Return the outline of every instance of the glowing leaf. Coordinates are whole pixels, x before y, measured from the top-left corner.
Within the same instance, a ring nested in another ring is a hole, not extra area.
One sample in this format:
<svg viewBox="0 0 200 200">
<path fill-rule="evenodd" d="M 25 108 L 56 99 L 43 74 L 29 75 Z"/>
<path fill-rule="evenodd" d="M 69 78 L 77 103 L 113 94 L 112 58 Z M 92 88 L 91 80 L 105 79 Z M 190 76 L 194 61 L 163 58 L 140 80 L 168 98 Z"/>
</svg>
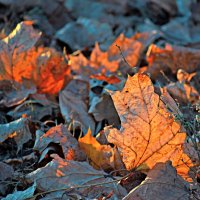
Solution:
<svg viewBox="0 0 200 200">
<path fill-rule="evenodd" d="M 135 76 L 129 77 L 122 91 L 118 91 L 111 95 L 121 120 L 121 129 L 119 130 L 112 128 L 108 135 L 108 141 L 119 147 L 121 152 L 123 161 L 126 166 L 126 168 L 130 170 L 138 167 L 142 165 L 147 165 L 150 169 L 158 162 L 164 162 L 171 159 L 173 165 L 177 168 L 178 173 L 185 177 L 187 177 L 188 170 L 192 163 L 190 159 L 183 151 L 183 145 L 187 134 L 181 131 L 181 127 L 179 123 L 175 122 L 173 116 L 171 116 L 166 107 L 158 95 L 154 92 L 154 88 L 149 77 L 147 75 L 137 74 Z"/>
<path fill-rule="evenodd" d="M 97 141 L 95 137 L 93 137 L 90 129 L 89 129 L 87 134 L 82 138 L 79 139 L 79 142 L 80 146 L 84 151 L 88 157 L 91 161 L 92 166 L 96 168 L 97 169 L 103 169 L 105 170 L 116 169 L 115 163 L 117 166 L 118 164 L 117 168 L 122 167 L 122 164 L 120 167 L 119 165 L 120 161 L 115 159 L 119 159 L 119 158 L 116 151 L 108 145 L 102 145 Z M 116 153 L 116 157 L 115 155 Z"/>
</svg>

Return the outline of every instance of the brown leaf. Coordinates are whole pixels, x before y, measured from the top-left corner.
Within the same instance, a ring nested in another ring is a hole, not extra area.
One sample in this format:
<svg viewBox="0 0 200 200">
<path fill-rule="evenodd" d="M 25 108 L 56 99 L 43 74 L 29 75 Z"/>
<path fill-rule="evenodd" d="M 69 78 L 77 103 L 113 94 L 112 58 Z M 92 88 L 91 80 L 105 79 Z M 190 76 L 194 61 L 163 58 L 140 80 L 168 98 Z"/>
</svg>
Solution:
<svg viewBox="0 0 200 200">
<path fill-rule="evenodd" d="M 183 145 L 187 134 L 180 132 L 181 128 L 180 124 L 174 121 L 174 118 L 170 114 L 158 95 L 154 92 L 154 88 L 149 77 L 147 75 L 137 74 L 134 77 L 129 77 L 122 91 L 118 91 L 111 95 L 121 120 L 121 129 L 119 130 L 112 128 L 108 136 L 108 141 L 120 148 L 121 155 L 127 169 L 130 170 L 136 168 L 144 168 L 144 166 L 151 168 L 158 162 L 164 162 L 171 159 L 173 165 L 177 168 L 178 173 L 187 178 L 189 168 L 192 164 L 188 156 L 183 151 Z"/>
<path fill-rule="evenodd" d="M 85 133 L 86 133 L 89 127 L 90 127 L 93 132 L 95 131 L 95 123 L 92 117 L 88 112 L 88 105 L 89 85 L 86 81 L 81 80 L 77 79 L 74 79 L 70 81 L 70 83 L 60 92 L 59 97 L 59 103 L 61 111 L 62 114 L 64 118 L 68 123 L 75 122 L 73 125 L 76 127 L 77 125 Z"/>
<path fill-rule="evenodd" d="M 82 161 L 86 159 L 85 155 L 80 148 L 77 140 L 73 137 L 71 133 L 68 132 L 66 127 L 62 124 L 54 127 L 53 127 L 43 135 L 41 134 L 40 136 L 39 132 L 36 132 L 36 140 L 34 146 L 34 150 L 38 150 L 41 154 L 50 144 L 51 143 L 56 143 L 61 145 L 64 155 L 65 159 L 70 160 L 75 160 Z"/>
<path fill-rule="evenodd" d="M 200 100 L 200 96 L 199 92 L 198 92 L 190 81 L 192 78 L 197 73 L 192 73 L 190 74 L 184 71 L 179 69 L 177 73 L 177 77 L 178 81 L 174 83 L 171 83 L 166 86 L 167 91 L 171 94 L 173 98 L 178 99 L 178 102 L 182 102 L 187 103 L 189 102 L 194 103 L 198 102 Z"/>
<path fill-rule="evenodd" d="M 138 199 L 147 200 L 156 200 L 154 199 L 164 200 L 168 199 L 169 200 L 188 200 L 190 196 L 189 184 L 185 181 L 183 179 L 181 176 L 177 175 L 176 169 L 172 166 L 170 161 L 169 161 L 165 163 L 157 163 L 152 170 L 151 169 L 147 175 L 147 178 L 137 187 L 132 190 L 127 196 L 122 199 L 125 200 L 130 200 L 140 198 Z"/>
<path fill-rule="evenodd" d="M 47 193 L 46 198 L 48 197 L 52 199 L 67 197 L 65 198 L 69 200 L 71 195 L 74 194 L 80 195 L 84 199 L 99 199 L 104 197 L 113 192 L 111 199 L 121 199 L 127 194 L 124 188 L 119 185 L 110 178 L 109 178 L 105 172 L 96 170 L 91 167 L 87 162 L 79 162 L 71 160 L 64 160 L 54 155 L 54 159 L 44 167 L 38 169 L 31 173 L 26 176 L 26 180 L 30 183 L 36 180 L 37 188 L 41 191 L 52 191 L 52 192 Z M 51 190 L 56 190 L 55 192 Z"/>
<path fill-rule="evenodd" d="M 23 144 L 29 141 L 32 137 L 31 132 L 30 132 L 28 124 L 29 122 L 27 118 L 21 118 L 19 119 L 14 121 L 6 124 L 0 124 L 0 131 L 1 129 L 0 136 L 0 142 L 4 142 L 5 140 L 9 138 L 13 138 L 16 142 L 18 146 L 17 151 L 18 151 L 22 148 Z"/>
<path fill-rule="evenodd" d="M 195 49 L 183 47 L 167 45 L 166 46 L 165 48 L 160 48 L 153 44 L 149 47 L 147 54 L 146 54 L 149 65 L 147 71 L 147 72 L 151 73 L 152 77 L 155 79 L 158 74 L 159 74 L 161 70 L 165 72 L 170 69 L 175 75 L 180 67 L 182 69 L 188 72 L 195 72 L 195 70 L 199 69 L 199 61 L 200 51 Z"/>
</svg>

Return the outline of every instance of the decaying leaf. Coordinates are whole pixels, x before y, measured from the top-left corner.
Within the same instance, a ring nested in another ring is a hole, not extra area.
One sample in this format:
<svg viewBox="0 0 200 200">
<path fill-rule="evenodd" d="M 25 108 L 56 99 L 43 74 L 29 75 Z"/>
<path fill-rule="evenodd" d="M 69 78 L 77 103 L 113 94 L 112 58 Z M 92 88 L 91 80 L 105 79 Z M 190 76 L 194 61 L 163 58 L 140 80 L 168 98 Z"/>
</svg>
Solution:
<svg viewBox="0 0 200 200">
<path fill-rule="evenodd" d="M 0 107 L 10 107 L 15 106 L 22 103 L 28 98 L 30 94 L 34 94 L 36 91 L 36 86 L 35 88 L 34 84 L 30 84 L 29 82 L 25 80 L 24 79 L 22 83 L 20 83 L 8 80 L 1 80 L 0 83 Z"/>
<path fill-rule="evenodd" d="M 181 69 L 180 68 L 177 72 L 177 77 L 178 81 L 176 82 L 171 83 L 166 86 L 167 91 L 171 94 L 173 98 L 178 99 L 178 102 L 182 102 L 186 103 L 189 102 L 194 103 L 199 101 L 200 99 L 200 95 L 198 91 L 195 88 L 190 81 L 195 74 L 196 73 L 192 73 L 190 74 Z"/>
<path fill-rule="evenodd" d="M 176 46 L 172 46 L 168 44 L 165 48 L 160 48 L 153 44 L 151 46 L 150 44 L 146 57 L 147 55 L 147 60 L 149 64 L 147 71 L 147 72 L 151 73 L 152 77 L 155 79 L 158 74 L 159 74 L 161 70 L 165 72 L 170 69 L 175 75 L 180 68 L 186 71 L 187 72 L 196 72 L 194 71 L 200 68 L 199 62 L 200 52 L 200 51 L 196 49 L 182 47 Z"/>
<path fill-rule="evenodd" d="M 88 106 L 89 108 L 88 102 L 89 88 L 89 84 L 85 81 L 77 79 L 74 79 L 69 82 L 69 84 L 60 92 L 59 97 L 59 103 L 62 115 L 66 121 L 66 122 L 70 123 L 72 122 L 74 127 L 80 127 L 81 130 L 85 133 L 86 133 L 89 127 L 90 127 L 93 132 L 95 132 L 95 123 L 92 117 L 88 112 Z"/>
<path fill-rule="evenodd" d="M 108 145 L 102 145 L 97 141 L 95 137 L 93 137 L 90 129 L 89 129 L 87 134 L 83 137 L 79 139 L 79 144 L 86 154 L 91 161 L 91 164 L 94 168 L 99 169 L 109 170 L 118 169 L 122 169 L 123 167 L 120 157 L 117 157 L 117 149 L 115 152 L 115 149 Z M 117 163 L 121 163 L 121 165 L 120 166 L 116 166 Z"/>
<path fill-rule="evenodd" d="M 35 179 L 38 190 L 47 192 L 49 191 L 56 190 L 55 192 L 51 192 L 47 193 L 46 198 L 54 199 L 63 197 L 68 196 L 66 197 L 68 200 L 70 195 L 75 194 L 79 195 L 83 198 L 90 199 L 96 199 L 105 197 L 112 192 L 113 194 L 110 199 L 122 199 L 126 195 L 126 191 L 112 179 L 106 176 L 108 175 L 105 172 L 96 170 L 91 167 L 87 162 L 79 162 L 71 160 L 64 160 L 59 157 L 54 155 L 54 159 L 44 167 L 38 169 L 31 173 L 26 176 L 26 180 L 31 184 Z"/>
<path fill-rule="evenodd" d="M 0 124 L 0 131 L 1 129 L 0 136 L 0 141 L 1 143 L 5 141 L 5 140 L 9 138 L 13 138 L 16 142 L 18 146 L 17 151 L 18 151 L 22 148 L 23 144 L 29 141 L 32 137 L 31 133 L 29 129 L 28 122 L 29 122 L 27 118 L 21 118 L 19 119 L 14 121 L 6 124 Z"/>
<path fill-rule="evenodd" d="M 181 129 L 181 125 L 174 121 L 174 117 L 170 115 L 165 105 L 160 98 L 154 91 L 154 88 L 149 77 L 143 74 L 137 74 L 132 77 L 129 77 L 122 91 L 118 91 L 111 95 L 115 106 L 121 120 L 121 126 L 120 131 L 114 128 L 110 129 L 108 136 L 108 141 L 120 148 L 121 155 L 126 168 L 130 170 L 136 168 L 151 168 L 158 162 L 164 162 L 168 160 L 172 161 L 173 166 L 175 166 L 179 174 L 187 178 L 189 167 L 193 165 L 190 159 L 183 151 L 183 145 L 186 138 L 186 133 L 180 131 Z"/>
<path fill-rule="evenodd" d="M 153 168 L 147 175 L 147 178 L 137 187 L 132 190 L 127 196 L 122 199 L 125 200 L 131 200 L 135 199 L 148 200 L 156 200 L 154 199 L 164 200 L 168 199 L 169 200 L 189 200 L 190 194 L 189 185 L 181 176 L 177 175 L 176 169 L 172 166 L 170 161 L 169 161 L 165 163 L 157 163 Z"/>
<path fill-rule="evenodd" d="M 67 128 L 63 125 L 62 124 L 60 125 L 53 127 L 48 131 L 44 134 L 40 134 L 40 132 L 36 132 L 36 140 L 34 146 L 34 150 L 38 150 L 41 153 L 48 147 L 50 143 L 56 143 L 61 145 L 64 155 L 65 159 L 70 160 L 76 160 L 81 161 L 85 160 L 85 155 L 80 148 L 77 140 L 73 137 L 71 133 L 68 132 Z"/>
</svg>

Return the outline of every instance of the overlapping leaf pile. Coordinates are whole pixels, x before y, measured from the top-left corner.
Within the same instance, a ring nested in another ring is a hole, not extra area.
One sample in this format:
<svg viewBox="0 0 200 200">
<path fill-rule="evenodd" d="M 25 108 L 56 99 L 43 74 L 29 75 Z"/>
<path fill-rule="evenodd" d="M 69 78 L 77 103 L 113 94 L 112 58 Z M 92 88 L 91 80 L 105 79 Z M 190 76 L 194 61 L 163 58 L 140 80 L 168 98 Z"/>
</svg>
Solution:
<svg viewBox="0 0 200 200">
<path fill-rule="evenodd" d="M 176 103 L 198 105 L 200 99 L 198 82 L 199 74 L 199 60 L 200 51 L 196 49 L 174 46 L 167 44 L 165 48 L 161 48 L 153 42 L 161 36 L 156 32 L 146 32 L 127 38 L 122 34 L 103 52 L 97 42 L 88 57 L 80 52 L 67 55 L 51 48 L 41 46 L 38 42 L 41 34 L 33 28 L 31 21 L 24 21 L 17 25 L 16 29 L 6 37 L 0 41 L 0 106 L 1 110 L 0 123 L 0 196 L 4 199 L 134 199 L 142 200 L 161 199 L 188 199 L 194 197 L 198 199 L 199 186 L 194 176 L 198 176 L 199 152 L 198 136 L 199 114 L 194 120 L 194 125 L 186 121 L 185 113 L 180 110 Z M 79 20 L 72 25 L 65 27 L 65 31 L 72 31 L 72 28 L 81 24 L 80 28 L 84 33 L 87 20 Z M 197 187 L 196 191 L 190 188 L 190 184 Z M 86 43 L 82 42 L 78 48 L 82 48 Z M 55 37 L 62 37 L 62 31 Z M 63 39 L 73 43 L 71 39 L 61 38 Z M 93 26 L 97 28 L 98 24 L 94 22 Z M 97 41 L 101 42 L 106 38 L 102 38 Z M 101 20 L 103 16 L 96 16 Z M 106 26 L 102 25 L 103 32 Z M 197 113 L 192 111 L 193 116 Z M 89 29 L 87 34 L 91 34 Z M 127 73 L 131 74 L 127 78 Z M 193 174 L 189 171 L 193 169 Z"/>
</svg>

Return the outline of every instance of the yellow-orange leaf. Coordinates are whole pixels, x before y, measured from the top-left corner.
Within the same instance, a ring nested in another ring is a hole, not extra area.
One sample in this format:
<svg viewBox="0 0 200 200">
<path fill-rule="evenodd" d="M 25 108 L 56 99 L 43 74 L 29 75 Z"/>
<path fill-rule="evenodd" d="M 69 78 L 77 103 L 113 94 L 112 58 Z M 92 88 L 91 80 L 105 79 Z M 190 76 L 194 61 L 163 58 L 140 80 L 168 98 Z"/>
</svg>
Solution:
<svg viewBox="0 0 200 200">
<path fill-rule="evenodd" d="M 95 137 L 93 137 L 90 129 L 89 129 L 86 135 L 83 137 L 79 139 L 79 144 L 86 154 L 91 161 L 91 164 L 94 168 L 98 169 L 102 169 L 107 170 L 116 169 L 115 166 L 115 164 L 118 169 L 123 166 L 120 165 L 119 167 L 120 160 L 119 156 L 117 154 L 118 152 L 114 149 L 112 148 L 108 145 L 102 145 L 97 141 Z"/>
<path fill-rule="evenodd" d="M 151 169 L 157 162 L 166 162 L 167 160 L 171 160 L 173 165 L 182 176 L 186 177 L 190 166 L 192 166 L 192 163 L 189 157 L 183 152 L 183 145 L 187 134 L 181 131 L 181 127 L 179 123 L 175 122 L 173 116 L 170 115 L 165 105 L 160 98 L 154 91 L 153 85 L 149 77 L 143 74 L 137 74 L 132 77 L 129 77 L 122 91 L 118 91 L 111 95 L 121 120 L 121 129 L 111 128 L 108 135 L 108 141 L 116 145 L 119 149 L 123 158 L 124 163 L 129 170 L 143 166 L 147 166 Z"/>
</svg>

